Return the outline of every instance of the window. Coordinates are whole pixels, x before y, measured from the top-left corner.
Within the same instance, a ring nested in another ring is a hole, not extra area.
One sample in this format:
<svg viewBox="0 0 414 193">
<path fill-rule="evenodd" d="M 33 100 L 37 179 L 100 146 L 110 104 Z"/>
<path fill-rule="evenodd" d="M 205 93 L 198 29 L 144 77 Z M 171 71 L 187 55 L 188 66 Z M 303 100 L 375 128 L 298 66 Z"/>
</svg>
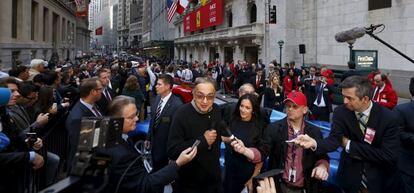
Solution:
<svg viewBox="0 0 414 193">
<path fill-rule="evenodd" d="M 252 4 L 250 10 L 250 23 L 255 23 L 257 20 L 257 8 L 255 4 Z"/>
<path fill-rule="evenodd" d="M 38 3 L 34 1 L 32 1 L 32 10 L 31 15 L 32 13 L 31 20 L 31 40 L 35 40 L 36 38 L 38 26 Z"/>
<path fill-rule="evenodd" d="M 43 41 L 47 41 L 46 36 L 47 38 L 48 33 L 49 25 L 50 27 L 49 20 L 49 10 L 46 8 L 44 8 L 43 15 Z"/>
<path fill-rule="evenodd" d="M 18 2 L 19 1 L 16 0 L 12 1 L 12 38 L 17 38 L 17 30 L 18 14 Z"/>
<path fill-rule="evenodd" d="M 233 23 L 233 16 L 231 11 L 229 11 L 228 14 L 228 27 L 232 27 Z"/>
<path fill-rule="evenodd" d="M 62 18 L 61 25 L 61 40 L 64 44 L 66 40 L 66 26 L 67 28 L 66 23 L 66 19 L 64 18 Z"/>
<path fill-rule="evenodd" d="M 368 9 L 369 11 L 372 10 L 387 8 L 390 8 L 392 5 L 392 0 L 369 0 L 368 2 L 369 6 L 368 4 Z"/>
<path fill-rule="evenodd" d="M 53 13 L 52 29 L 52 41 L 54 46 L 58 45 L 57 44 L 57 39 L 58 41 L 57 36 L 58 29 L 59 19 L 59 15 L 58 15 L 55 13 Z"/>
</svg>

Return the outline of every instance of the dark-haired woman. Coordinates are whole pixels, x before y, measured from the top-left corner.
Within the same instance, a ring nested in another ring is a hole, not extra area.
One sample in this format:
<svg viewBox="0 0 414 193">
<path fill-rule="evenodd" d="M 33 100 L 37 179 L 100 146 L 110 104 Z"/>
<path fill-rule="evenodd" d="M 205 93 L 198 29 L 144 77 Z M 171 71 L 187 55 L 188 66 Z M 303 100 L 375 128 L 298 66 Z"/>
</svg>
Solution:
<svg viewBox="0 0 414 193">
<path fill-rule="evenodd" d="M 137 77 L 132 75 L 127 78 L 126 83 L 122 92 L 122 95 L 129 96 L 135 99 L 135 103 L 140 112 L 144 112 L 143 106 L 145 99 L 143 92 L 140 89 Z M 144 118 L 143 114 L 142 116 L 141 114 L 140 120 L 143 120 Z"/>
<path fill-rule="evenodd" d="M 229 126 L 230 132 L 238 139 L 234 140 L 224 137 L 221 139 L 226 142 L 225 161 L 225 167 L 224 192 L 229 193 L 240 193 L 245 188 L 245 184 L 247 183 L 254 173 L 256 164 L 261 161 L 259 151 L 255 148 L 260 142 L 262 136 L 264 124 L 260 115 L 260 109 L 257 96 L 252 94 L 246 94 L 241 97 L 238 102 Z M 245 147 L 242 151 L 239 147 L 234 148 L 236 143 L 241 144 Z M 249 152 L 245 150 L 249 148 Z"/>
<path fill-rule="evenodd" d="M 287 74 L 284 78 L 283 82 L 283 86 L 285 94 L 286 97 L 290 92 L 294 91 L 298 91 L 298 83 L 296 75 L 295 77 L 295 73 L 294 69 L 290 68 L 289 68 L 287 72 Z"/>
</svg>

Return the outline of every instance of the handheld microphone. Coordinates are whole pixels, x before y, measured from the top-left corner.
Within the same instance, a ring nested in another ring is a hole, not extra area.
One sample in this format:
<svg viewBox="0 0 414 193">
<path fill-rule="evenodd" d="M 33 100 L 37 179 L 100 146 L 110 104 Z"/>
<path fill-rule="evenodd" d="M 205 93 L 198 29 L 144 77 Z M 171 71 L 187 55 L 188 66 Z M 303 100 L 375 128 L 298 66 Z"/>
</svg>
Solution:
<svg viewBox="0 0 414 193">
<path fill-rule="evenodd" d="M 218 131 L 222 132 L 221 133 L 221 136 L 225 137 L 229 137 L 231 141 L 231 142 L 237 139 L 235 137 L 232 133 L 227 125 L 225 121 L 221 120 L 223 121 L 221 121 L 217 123 L 217 127 Z"/>
</svg>

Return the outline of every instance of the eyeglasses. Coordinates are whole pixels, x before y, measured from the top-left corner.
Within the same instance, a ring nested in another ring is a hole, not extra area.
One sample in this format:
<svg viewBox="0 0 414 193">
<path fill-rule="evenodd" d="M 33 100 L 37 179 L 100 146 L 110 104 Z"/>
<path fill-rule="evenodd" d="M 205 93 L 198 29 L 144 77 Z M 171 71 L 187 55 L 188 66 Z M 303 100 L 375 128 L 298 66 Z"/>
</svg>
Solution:
<svg viewBox="0 0 414 193">
<path fill-rule="evenodd" d="M 207 99 L 207 101 L 211 101 L 214 100 L 215 96 L 215 93 L 211 93 L 207 95 L 203 95 L 202 93 L 195 93 L 194 96 L 196 100 L 201 101 Z"/>
<path fill-rule="evenodd" d="M 137 112 L 137 113 L 130 116 L 129 117 L 125 117 L 125 119 L 133 120 L 134 119 L 137 117 L 139 117 L 139 112 Z"/>
<path fill-rule="evenodd" d="M 96 88 L 93 90 L 99 90 L 100 91 L 104 89 L 103 87 L 99 87 L 101 88 Z"/>
</svg>

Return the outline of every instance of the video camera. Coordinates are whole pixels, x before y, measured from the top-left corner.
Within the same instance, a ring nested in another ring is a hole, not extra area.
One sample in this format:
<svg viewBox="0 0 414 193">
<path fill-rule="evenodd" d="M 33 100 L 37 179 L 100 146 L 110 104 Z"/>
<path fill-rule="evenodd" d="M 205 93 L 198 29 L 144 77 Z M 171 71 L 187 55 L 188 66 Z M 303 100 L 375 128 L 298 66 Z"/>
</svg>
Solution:
<svg viewBox="0 0 414 193">
<path fill-rule="evenodd" d="M 96 193 L 103 192 L 108 180 L 107 169 L 111 161 L 111 157 L 105 154 L 105 150 L 121 143 L 122 138 L 123 118 L 103 117 L 86 117 L 81 120 L 81 125 L 79 139 L 78 150 L 75 156 L 76 163 L 73 166 L 70 176 L 43 190 L 39 193 L 66 193 L 73 192 Z"/>
</svg>

